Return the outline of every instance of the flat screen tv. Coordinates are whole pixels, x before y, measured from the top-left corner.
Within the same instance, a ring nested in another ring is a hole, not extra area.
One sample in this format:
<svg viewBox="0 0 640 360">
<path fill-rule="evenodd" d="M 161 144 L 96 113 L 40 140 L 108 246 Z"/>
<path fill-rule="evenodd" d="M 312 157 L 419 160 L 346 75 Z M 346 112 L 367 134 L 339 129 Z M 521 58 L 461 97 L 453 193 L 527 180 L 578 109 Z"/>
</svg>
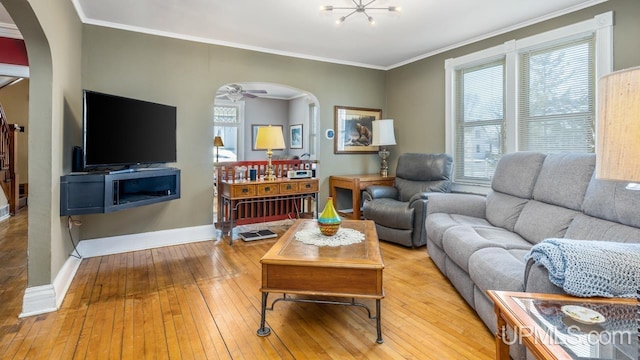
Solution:
<svg viewBox="0 0 640 360">
<path fill-rule="evenodd" d="M 83 95 L 83 128 L 84 166 L 86 170 L 99 169 L 127 168 L 141 164 L 154 164 L 176 162 L 176 107 L 135 99 L 84 90 Z"/>
</svg>

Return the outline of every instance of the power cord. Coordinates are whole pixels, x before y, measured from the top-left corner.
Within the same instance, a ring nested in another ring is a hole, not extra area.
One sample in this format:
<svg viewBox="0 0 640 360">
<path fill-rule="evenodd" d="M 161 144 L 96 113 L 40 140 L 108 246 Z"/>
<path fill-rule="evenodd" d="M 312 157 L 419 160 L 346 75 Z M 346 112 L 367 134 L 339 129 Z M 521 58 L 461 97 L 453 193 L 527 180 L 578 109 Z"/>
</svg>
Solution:
<svg viewBox="0 0 640 360">
<path fill-rule="evenodd" d="M 73 240 L 73 236 L 71 230 L 74 225 L 78 226 L 82 225 L 82 222 L 78 220 L 74 220 L 71 216 L 68 216 L 68 230 L 71 243 L 73 247 L 73 249 L 77 255 L 76 256 L 73 252 L 69 255 L 82 260 L 82 256 L 79 253 L 77 249 L 76 245 Z"/>
</svg>

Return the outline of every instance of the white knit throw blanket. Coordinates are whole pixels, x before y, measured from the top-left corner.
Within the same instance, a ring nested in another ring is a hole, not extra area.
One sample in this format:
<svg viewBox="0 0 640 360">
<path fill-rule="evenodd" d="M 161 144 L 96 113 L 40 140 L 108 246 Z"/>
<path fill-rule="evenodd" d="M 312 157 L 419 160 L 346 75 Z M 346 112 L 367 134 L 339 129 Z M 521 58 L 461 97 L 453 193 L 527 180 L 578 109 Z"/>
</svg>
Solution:
<svg viewBox="0 0 640 360">
<path fill-rule="evenodd" d="M 581 297 L 599 296 L 608 297 L 635 297 L 640 285 L 640 244 L 630 244 L 617 242 L 576 240 L 556 238 L 551 238 L 533 246 L 530 251 L 525 257 L 525 262 L 530 258 L 547 268 L 551 282 L 560 287 L 569 294 Z"/>
</svg>

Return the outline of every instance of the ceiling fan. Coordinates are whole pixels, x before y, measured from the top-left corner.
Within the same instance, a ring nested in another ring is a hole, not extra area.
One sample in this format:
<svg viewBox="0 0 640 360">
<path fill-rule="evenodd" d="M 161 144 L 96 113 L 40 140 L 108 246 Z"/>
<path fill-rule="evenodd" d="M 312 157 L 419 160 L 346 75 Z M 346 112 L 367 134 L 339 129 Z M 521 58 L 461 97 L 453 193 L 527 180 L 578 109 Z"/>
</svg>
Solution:
<svg viewBox="0 0 640 360">
<path fill-rule="evenodd" d="M 254 94 L 267 94 L 267 90 L 244 90 L 241 85 L 235 84 L 230 84 L 225 86 L 226 90 L 218 91 L 216 98 L 227 98 L 232 101 L 238 101 L 245 97 L 248 98 L 254 98 L 259 97 Z"/>
</svg>

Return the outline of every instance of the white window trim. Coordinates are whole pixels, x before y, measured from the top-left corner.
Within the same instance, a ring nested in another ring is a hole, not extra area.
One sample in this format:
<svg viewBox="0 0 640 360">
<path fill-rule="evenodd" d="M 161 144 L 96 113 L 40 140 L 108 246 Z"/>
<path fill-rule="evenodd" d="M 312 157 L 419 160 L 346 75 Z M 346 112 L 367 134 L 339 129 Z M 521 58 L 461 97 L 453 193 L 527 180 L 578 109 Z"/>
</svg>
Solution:
<svg viewBox="0 0 640 360">
<path fill-rule="evenodd" d="M 596 73 L 596 80 L 611 72 L 613 68 L 613 12 L 607 12 L 596 16 L 591 19 L 518 40 L 510 40 L 501 45 L 496 46 L 473 53 L 445 60 L 445 148 L 447 153 L 454 155 L 455 151 L 456 130 L 455 123 L 455 92 L 456 70 L 500 58 L 506 56 L 505 81 L 505 131 L 506 135 L 505 148 L 506 153 L 517 151 L 517 97 L 518 81 L 517 74 L 519 53 L 527 49 L 573 37 L 577 37 L 594 32 L 596 45 L 595 51 Z M 456 192 L 466 192 L 484 194 L 489 192 L 489 185 L 471 185 L 456 183 L 454 178 L 452 190 Z"/>
<path fill-rule="evenodd" d="M 216 99 L 214 105 L 215 106 L 233 106 L 238 108 L 238 114 L 237 118 L 238 120 L 237 125 L 238 129 L 237 133 L 238 138 L 237 142 L 238 144 L 237 159 L 244 159 L 244 145 L 245 139 L 244 135 L 245 121 L 245 101 L 238 101 L 234 102 L 229 100 L 221 99 Z M 212 121 L 214 127 L 217 125 Z"/>
</svg>

